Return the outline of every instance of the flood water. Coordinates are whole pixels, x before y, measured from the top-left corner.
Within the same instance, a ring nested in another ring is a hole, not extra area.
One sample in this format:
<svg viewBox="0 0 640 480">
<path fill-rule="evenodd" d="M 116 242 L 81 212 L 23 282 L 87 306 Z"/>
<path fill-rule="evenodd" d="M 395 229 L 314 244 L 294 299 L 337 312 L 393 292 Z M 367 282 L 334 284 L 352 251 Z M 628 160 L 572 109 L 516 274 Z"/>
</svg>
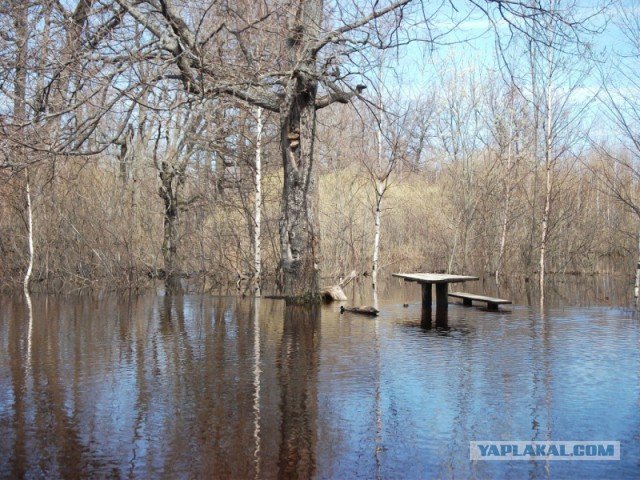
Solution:
<svg viewBox="0 0 640 480">
<path fill-rule="evenodd" d="M 418 286 L 397 284 L 381 296 L 381 313 L 376 319 L 350 314 L 341 315 L 336 304 L 312 310 L 285 307 L 282 301 L 233 297 L 140 295 L 32 296 L 33 314 L 30 321 L 24 297 L 0 296 L 0 477 L 7 478 L 385 478 L 640 478 L 640 323 L 630 310 L 610 305 L 610 295 L 595 296 L 588 308 L 558 300 L 542 311 L 523 302 L 501 312 L 451 305 L 447 328 L 426 328 L 421 323 Z M 621 461 L 469 461 L 469 442 L 487 440 L 544 441 L 620 441 Z"/>
</svg>

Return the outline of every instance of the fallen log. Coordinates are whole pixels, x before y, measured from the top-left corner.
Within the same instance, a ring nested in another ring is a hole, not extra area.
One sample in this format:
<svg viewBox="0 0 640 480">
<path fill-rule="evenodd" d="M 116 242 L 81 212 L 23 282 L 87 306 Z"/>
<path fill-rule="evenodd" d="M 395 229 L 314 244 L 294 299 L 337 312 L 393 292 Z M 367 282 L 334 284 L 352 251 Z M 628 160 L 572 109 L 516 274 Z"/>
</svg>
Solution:
<svg viewBox="0 0 640 480">
<path fill-rule="evenodd" d="M 355 313 L 373 316 L 377 316 L 380 311 L 371 306 L 349 307 L 340 306 L 340 310 L 341 314 L 345 312 Z"/>
<path fill-rule="evenodd" d="M 324 302 L 339 301 L 347 301 L 347 296 L 339 285 L 331 286 L 325 287 L 321 290 L 320 294 Z"/>
<path fill-rule="evenodd" d="M 336 285 L 323 287 L 320 293 L 321 297 L 325 302 L 338 301 L 346 301 L 347 297 L 342 288 L 352 281 L 358 275 L 354 269 L 347 277 L 343 279 Z"/>
</svg>

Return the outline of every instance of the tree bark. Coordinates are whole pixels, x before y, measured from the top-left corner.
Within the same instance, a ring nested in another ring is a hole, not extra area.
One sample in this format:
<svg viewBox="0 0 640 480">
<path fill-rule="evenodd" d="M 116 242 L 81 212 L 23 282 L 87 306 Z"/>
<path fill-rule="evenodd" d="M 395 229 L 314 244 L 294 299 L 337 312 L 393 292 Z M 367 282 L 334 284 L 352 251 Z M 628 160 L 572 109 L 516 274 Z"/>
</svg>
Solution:
<svg viewBox="0 0 640 480">
<path fill-rule="evenodd" d="M 541 307 L 544 303 L 545 292 L 546 254 L 548 244 L 549 230 L 549 221 L 551 210 L 552 171 L 551 165 L 549 163 L 546 168 L 546 186 L 545 205 L 542 220 L 542 227 L 540 248 L 539 267 L 540 304 L 541 302 Z"/>
<path fill-rule="evenodd" d="M 182 288 L 180 280 L 180 272 L 177 265 L 178 223 L 178 193 L 173 185 L 175 174 L 170 172 L 167 163 L 162 163 L 163 168 L 160 173 L 161 185 L 159 193 L 164 202 L 164 211 L 163 222 L 164 230 L 162 250 L 165 274 L 165 287 L 167 292 L 173 293 L 177 293 L 181 292 Z"/>
<path fill-rule="evenodd" d="M 18 136 L 22 137 L 25 133 L 21 132 L 27 119 L 26 100 L 28 47 L 28 5 L 18 2 L 13 13 L 13 22 L 15 31 L 16 43 L 15 74 L 14 93 L 13 114 Z M 30 288 L 30 281 L 33 268 L 34 258 L 33 225 L 33 218 L 29 171 L 27 166 L 25 172 L 26 183 L 25 188 L 27 215 L 28 265 L 23 281 L 24 291 L 28 295 Z M 24 153 L 20 147 L 18 157 L 24 157 Z M 25 158 L 20 158 L 19 162 L 24 162 Z"/>
<path fill-rule="evenodd" d="M 28 296 L 30 289 L 30 281 L 32 273 L 34 261 L 34 251 L 33 228 L 33 220 L 32 205 L 30 189 L 30 181 L 28 167 L 25 168 L 26 182 L 26 187 L 27 219 L 27 228 L 28 240 L 29 260 L 23 283 L 25 292 Z"/>
<path fill-rule="evenodd" d="M 384 192 L 384 188 L 380 180 L 376 180 L 376 205 L 374 215 L 374 233 L 372 271 L 372 285 L 375 293 L 377 293 L 378 283 L 377 279 L 379 266 L 379 251 L 381 232 L 381 216 L 382 204 Z M 373 306 L 377 308 L 377 304 Z"/>
<path fill-rule="evenodd" d="M 320 242 L 318 216 L 318 196 L 317 175 L 314 168 L 313 154 L 316 125 L 317 78 L 307 73 L 316 71 L 316 53 L 309 47 L 319 36 L 319 29 L 322 19 L 322 0 L 306 0 L 300 4 L 293 20 L 287 40 L 289 66 L 296 73 L 287 80 L 285 97 L 280 109 L 281 149 L 284 171 L 284 180 L 279 227 L 281 255 L 281 266 L 283 277 L 283 294 L 289 303 L 320 303 Z"/>
<path fill-rule="evenodd" d="M 378 309 L 378 279 L 379 257 L 379 250 L 381 230 L 381 210 L 383 197 L 385 190 L 383 183 L 378 173 L 382 171 L 384 160 L 384 140 L 383 135 L 384 121 L 384 104 L 382 94 L 384 87 L 384 74 L 381 67 L 380 76 L 380 86 L 381 92 L 379 98 L 378 106 L 380 113 L 380 119 L 377 131 L 377 168 L 371 173 L 374 178 L 375 196 L 374 227 L 373 253 L 372 256 L 372 282 L 374 302 L 374 307 Z"/>
<path fill-rule="evenodd" d="M 549 225 L 551 210 L 552 188 L 554 160 L 553 151 L 553 107 L 552 103 L 553 99 L 554 61 L 553 55 L 554 49 L 554 28 L 553 21 L 549 19 L 548 30 L 546 94 L 545 103 L 546 110 L 545 141 L 545 163 L 546 179 L 545 202 L 542 220 L 542 227 L 540 247 L 539 270 L 540 304 L 543 308 L 545 297 L 545 282 L 546 252 L 548 244 L 549 230 Z"/>
<path fill-rule="evenodd" d="M 261 245 L 260 241 L 261 233 L 262 190 L 262 182 L 261 178 L 262 174 L 262 131 L 263 127 L 262 108 L 258 107 L 256 111 L 257 122 L 256 141 L 255 172 L 255 194 L 253 244 L 254 248 L 254 282 L 255 296 L 259 297 L 261 293 Z"/>
</svg>

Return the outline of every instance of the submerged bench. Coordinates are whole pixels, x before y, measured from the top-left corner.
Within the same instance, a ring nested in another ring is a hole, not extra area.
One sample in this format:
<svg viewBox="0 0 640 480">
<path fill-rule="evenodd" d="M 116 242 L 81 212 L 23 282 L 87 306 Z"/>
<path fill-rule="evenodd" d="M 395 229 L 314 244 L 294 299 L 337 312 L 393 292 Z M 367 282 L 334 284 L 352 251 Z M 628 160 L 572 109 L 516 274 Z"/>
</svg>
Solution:
<svg viewBox="0 0 640 480">
<path fill-rule="evenodd" d="M 500 304 L 512 304 L 512 301 L 503 299 L 473 294 L 462 292 L 455 292 L 447 294 L 451 297 L 463 299 L 463 305 L 467 306 L 471 306 L 473 301 L 486 302 L 488 310 L 497 310 Z"/>
</svg>

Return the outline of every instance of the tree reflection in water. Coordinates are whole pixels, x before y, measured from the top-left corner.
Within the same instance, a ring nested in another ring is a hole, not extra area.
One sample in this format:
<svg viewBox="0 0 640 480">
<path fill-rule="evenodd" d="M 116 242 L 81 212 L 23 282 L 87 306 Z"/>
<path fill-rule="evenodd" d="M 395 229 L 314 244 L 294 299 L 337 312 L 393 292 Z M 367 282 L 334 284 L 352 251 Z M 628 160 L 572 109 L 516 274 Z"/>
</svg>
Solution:
<svg viewBox="0 0 640 480">
<path fill-rule="evenodd" d="M 312 478 L 315 471 L 316 426 L 318 407 L 317 383 L 318 383 L 320 311 L 318 307 L 286 306 L 284 314 L 284 324 L 278 365 L 281 391 L 281 407 L 282 411 L 281 438 L 279 460 L 279 478 Z"/>
<path fill-rule="evenodd" d="M 468 439 L 510 435 L 542 441 L 560 437 L 597 438 L 602 432 L 631 446 L 638 431 L 638 323 L 623 311 L 606 308 L 547 308 L 542 311 L 522 306 L 500 314 L 476 308 L 450 307 L 449 329 L 430 316 L 429 330 L 423 330 L 419 305 L 403 308 L 403 299 L 380 301 L 384 312 L 375 319 L 341 315 L 335 308 L 310 309 L 286 306 L 280 301 L 192 295 L 156 296 L 93 295 L 73 297 L 32 295 L 32 313 L 23 297 L 0 296 L 0 367 L 0 478 L 275 478 L 434 477 L 568 476 L 565 462 L 508 465 L 510 470 L 491 462 L 468 462 Z M 638 450 L 630 446 L 619 463 L 584 462 L 575 466 L 584 477 L 610 476 L 621 478 L 637 471 Z"/>
</svg>

